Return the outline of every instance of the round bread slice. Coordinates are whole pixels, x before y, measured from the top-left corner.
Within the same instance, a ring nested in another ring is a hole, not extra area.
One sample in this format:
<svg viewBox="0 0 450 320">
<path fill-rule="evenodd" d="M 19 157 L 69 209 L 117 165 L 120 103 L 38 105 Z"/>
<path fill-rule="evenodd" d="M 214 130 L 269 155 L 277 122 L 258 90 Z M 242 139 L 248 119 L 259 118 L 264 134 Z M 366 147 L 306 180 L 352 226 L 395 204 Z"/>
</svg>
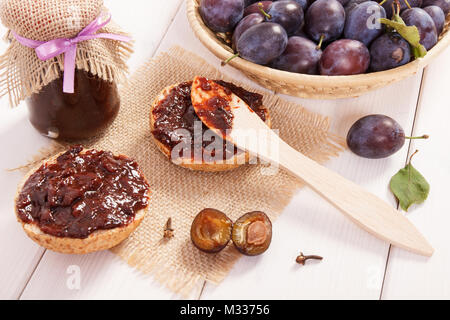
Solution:
<svg viewBox="0 0 450 320">
<path fill-rule="evenodd" d="M 57 237 L 43 232 L 37 224 L 24 222 L 19 216 L 17 208 L 17 203 L 19 195 L 30 176 L 36 172 L 43 164 L 48 163 L 56 162 L 56 159 L 64 152 L 43 161 L 40 165 L 31 170 L 27 173 L 18 187 L 15 199 L 15 211 L 17 220 L 22 226 L 26 234 L 34 241 L 41 246 L 52 251 L 67 254 L 86 254 L 98 251 L 106 250 L 115 247 L 127 238 L 134 232 L 141 223 L 149 210 L 149 206 L 136 212 L 133 222 L 127 225 L 106 230 L 97 230 L 92 233 L 86 238 Z M 81 153 L 82 154 L 89 150 L 83 150 Z"/>
<path fill-rule="evenodd" d="M 250 154 L 241 150 L 231 158 L 221 163 L 216 163 L 208 162 L 204 160 L 200 163 L 192 159 L 184 158 L 179 161 L 173 162 L 177 165 L 194 171 L 215 172 L 229 171 L 237 168 L 244 164 L 247 164 L 250 160 Z M 179 86 L 181 84 L 177 84 L 165 87 L 155 99 L 150 108 L 150 128 L 152 132 L 155 128 L 155 119 L 153 116 L 153 110 L 167 97 L 171 90 Z M 171 160 L 171 149 L 158 140 L 152 135 L 155 142 L 160 151 Z M 266 118 L 265 122 L 270 128 L 272 124 L 270 113 L 268 109 L 264 107 L 261 108 L 265 111 Z"/>
</svg>

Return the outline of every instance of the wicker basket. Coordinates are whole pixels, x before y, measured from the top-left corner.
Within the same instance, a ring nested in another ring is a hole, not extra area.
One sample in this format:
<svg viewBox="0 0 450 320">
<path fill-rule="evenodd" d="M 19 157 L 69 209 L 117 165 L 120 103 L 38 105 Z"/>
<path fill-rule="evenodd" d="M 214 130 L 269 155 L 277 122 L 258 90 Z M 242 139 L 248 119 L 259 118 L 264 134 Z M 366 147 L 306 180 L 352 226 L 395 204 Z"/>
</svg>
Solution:
<svg viewBox="0 0 450 320">
<path fill-rule="evenodd" d="M 449 45 L 450 41 L 449 27 L 450 23 L 450 15 L 448 15 L 445 27 L 438 43 L 428 53 L 424 58 L 418 59 L 403 66 L 386 71 L 352 76 L 328 76 L 308 75 L 286 72 L 255 64 L 240 58 L 233 59 L 229 64 L 243 72 L 246 76 L 267 88 L 276 92 L 305 98 L 326 99 L 332 99 L 352 97 L 357 97 L 368 92 L 388 85 L 403 79 L 416 73 L 426 66 Z M 199 0 L 187 0 L 187 16 L 194 33 L 203 44 L 216 56 L 221 60 L 225 60 L 233 54 L 233 50 L 221 41 L 203 22 L 198 10 Z"/>
</svg>

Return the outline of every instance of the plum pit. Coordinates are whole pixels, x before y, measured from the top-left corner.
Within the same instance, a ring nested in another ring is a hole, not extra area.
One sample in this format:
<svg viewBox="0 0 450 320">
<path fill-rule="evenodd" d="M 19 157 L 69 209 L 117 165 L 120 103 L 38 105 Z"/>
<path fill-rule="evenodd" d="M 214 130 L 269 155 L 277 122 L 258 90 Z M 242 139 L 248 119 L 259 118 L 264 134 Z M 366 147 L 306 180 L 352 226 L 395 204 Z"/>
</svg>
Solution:
<svg viewBox="0 0 450 320">
<path fill-rule="evenodd" d="M 272 236 L 272 225 L 270 220 L 266 214 L 260 211 L 256 211 L 245 214 L 234 223 L 232 233 L 232 240 L 237 249 L 242 253 L 249 256 L 255 256 L 263 253 L 270 247 Z"/>
</svg>

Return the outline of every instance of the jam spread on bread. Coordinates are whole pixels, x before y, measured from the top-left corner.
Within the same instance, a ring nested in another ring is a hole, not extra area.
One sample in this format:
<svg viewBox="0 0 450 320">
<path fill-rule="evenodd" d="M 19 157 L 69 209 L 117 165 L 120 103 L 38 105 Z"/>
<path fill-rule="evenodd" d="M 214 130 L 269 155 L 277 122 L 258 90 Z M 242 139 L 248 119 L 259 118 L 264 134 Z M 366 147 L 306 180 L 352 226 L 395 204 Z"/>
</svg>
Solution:
<svg viewBox="0 0 450 320">
<path fill-rule="evenodd" d="M 134 221 L 135 216 L 138 211 L 147 207 L 149 200 L 149 186 L 139 169 L 136 161 L 124 156 L 115 156 L 110 152 L 91 150 L 84 152 L 82 146 L 74 146 L 54 161 L 44 164 L 28 178 L 19 194 L 16 204 L 19 218 L 26 223 L 33 223 L 39 226 L 42 232 L 58 237 L 81 238 L 86 238 L 96 230 L 105 230 L 128 225 Z"/>
<path fill-rule="evenodd" d="M 205 149 L 217 139 L 222 141 L 223 150 L 214 149 L 209 156 L 216 158 L 220 157 L 216 152 L 222 152 L 222 159 L 227 159 L 241 152 L 233 144 L 223 141 L 221 137 L 214 135 L 216 137 L 212 141 L 208 139 L 202 139 L 201 143 L 197 143 L 194 135 L 196 123 L 201 125 L 202 136 L 204 137 L 208 127 L 202 123 L 195 111 L 191 101 L 191 93 L 192 81 L 182 83 L 171 89 L 163 100 L 153 109 L 152 116 L 154 120 L 153 130 L 152 132 L 155 138 L 170 150 L 182 142 L 191 143 L 191 157 L 198 154 L 199 148 L 201 153 Z M 263 108 L 262 95 L 248 91 L 231 83 L 217 80 L 215 82 L 236 95 L 246 102 L 251 109 L 264 121 L 266 120 L 266 110 Z M 220 125 L 225 130 L 231 126 L 232 116 L 226 113 L 226 101 L 209 101 L 213 110 L 219 110 L 216 118 Z M 183 129 L 191 135 L 185 142 L 186 136 L 177 134 L 177 129 Z M 203 157 L 207 158 L 206 153 Z M 206 81 L 205 85 L 209 85 Z"/>
<path fill-rule="evenodd" d="M 234 117 L 230 104 L 231 102 L 232 91 L 228 88 L 220 85 L 216 82 L 210 81 L 203 77 L 195 78 L 194 80 L 192 91 L 198 86 L 203 94 L 201 100 L 201 108 L 194 107 L 196 113 L 205 125 L 209 128 L 213 128 L 221 133 L 222 136 L 225 140 L 227 130 L 231 130 Z M 195 100 L 192 95 L 190 99 L 194 102 Z"/>
</svg>

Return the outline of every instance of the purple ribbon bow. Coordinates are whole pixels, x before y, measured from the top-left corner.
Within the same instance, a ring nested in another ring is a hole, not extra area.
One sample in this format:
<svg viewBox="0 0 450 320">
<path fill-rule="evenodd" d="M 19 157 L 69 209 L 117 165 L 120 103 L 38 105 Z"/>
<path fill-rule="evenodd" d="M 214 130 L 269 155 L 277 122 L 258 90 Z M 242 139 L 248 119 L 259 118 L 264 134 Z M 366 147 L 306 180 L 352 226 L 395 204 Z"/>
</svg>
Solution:
<svg viewBox="0 0 450 320">
<path fill-rule="evenodd" d="M 20 36 L 13 31 L 11 32 L 19 43 L 25 46 L 35 49 L 37 55 L 40 60 L 46 61 L 65 53 L 64 60 L 64 74 L 63 91 L 66 93 L 74 93 L 74 86 L 77 44 L 80 42 L 100 38 L 109 39 L 127 42 L 131 40 L 131 38 L 126 36 L 114 34 L 100 33 L 95 33 L 108 24 L 111 20 L 111 15 L 104 12 L 79 33 L 76 37 L 71 39 L 65 38 L 57 39 L 46 42 L 37 41 L 25 38 Z"/>
</svg>

